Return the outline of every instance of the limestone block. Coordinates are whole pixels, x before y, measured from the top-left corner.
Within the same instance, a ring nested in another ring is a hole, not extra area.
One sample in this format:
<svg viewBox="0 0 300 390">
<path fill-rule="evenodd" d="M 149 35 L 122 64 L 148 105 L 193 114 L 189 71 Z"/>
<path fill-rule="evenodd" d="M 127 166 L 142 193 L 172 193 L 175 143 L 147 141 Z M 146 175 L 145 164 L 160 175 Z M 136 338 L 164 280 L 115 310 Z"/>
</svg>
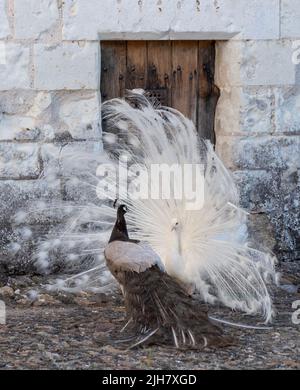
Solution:
<svg viewBox="0 0 300 390">
<path fill-rule="evenodd" d="M 0 93 L 0 140 L 5 141 L 19 140 L 26 141 L 46 140 L 48 141 L 54 138 L 54 132 L 49 131 L 51 116 L 50 108 L 51 102 L 51 95 L 47 92 L 41 92 L 18 90 L 13 90 Z"/>
<path fill-rule="evenodd" d="M 74 92 L 63 95 L 58 98 L 59 102 L 57 102 L 58 116 L 60 123 L 60 127 L 61 131 L 66 131 L 71 135 L 73 139 L 99 139 L 101 133 L 100 130 L 100 126 L 101 120 L 99 94 L 93 91 L 89 92 L 80 91 L 82 92 Z"/>
<path fill-rule="evenodd" d="M 99 139 L 101 134 L 100 127 L 101 118 L 100 111 L 99 93 L 96 91 L 61 91 L 57 92 L 39 91 L 29 91 L 20 90 L 16 91 L 10 91 L 0 92 L 0 140 L 4 141 L 21 140 L 41 140 L 46 141 L 68 139 Z"/>
<path fill-rule="evenodd" d="M 281 133 L 300 133 L 300 86 L 287 86 L 285 87 L 277 88 L 275 96 L 276 96 L 276 108 L 275 112 L 276 116 L 276 132 Z"/>
<path fill-rule="evenodd" d="M 267 212 L 271 208 L 270 203 L 275 196 L 278 191 L 279 185 L 279 177 L 276 173 L 263 170 L 243 170 L 241 171 L 235 171 L 233 174 L 240 191 L 240 198 L 241 206 L 248 210 L 259 212 Z"/>
<path fill-rule="evenodd" d="M 14 3 L 15 27 L 15 38 L 20 39 L 40 39 L 47 34 L 49 37 L 53 36 L 57 27 L 59 20 L 58 4 L 57 0 L 15 0 Z"/>
<path fill-rule="evenodd" d="M 281 0 L 281 38 L 300 38 L 300 5 L 298 0 Z"/>
<path fill-rule="evenodd" d="M 40 172 L 40 167 L 38 155 L 38 144 L 24 144 L 4 143 L 0 143 L 0 179 L 18 179 L 33 178 L 37 178 Z"/>
<path fill-rule="evenodd" d="M 206 0 L 185 1 L 163 0 L 154 1 L 136 0 L 87 0 L 66 0 L 64 10 L 64 20 L 63 35 L 66 40 L 79 40 L 86 39 L 90 40 L 101 39 L 197 39 L 227 39 L 236 35 L 238 39 L 275 39 L 279 37 L 279 0 L 254 0 L 250 1 L 244 0 L 220 0 L 216 1 Z"/>
<path fill-rule="evenodd" d="M 6 7 L 7 7 L 7 0 L 0 0 L 0 39 L 2 38 L 6 38 L 10 33 L 9 23 L 8 18 Z M 1 64 L 1 60 L 0 62 Z"/>
<path fill-rule="evenodd" d="M 43 202 L 56 201 L 60 199 L 60 186 L 50 187 L 46 181 L 42 179 L 36 180 L 0 180 L 0 223 L 12 223 L 17 225 L 25 223 L 29 224 L 42 222 L 40 220 L 35 218 L 33 214 L 41 206 Z M 47 210 L 45 207 L 44 214 L 47 214 Z M 35 205 L 35 211 L 33 206 L 33 205 Z"/>
<path fill-rule="evenodd" d="M 35 88 L 41 90 L 58 90 L 67 89 L 71 90 L 84 89 L 99 89 L 100 64 L 99 51 L 99 44 L 96 42 L 66 42 L 55 46 L 40 44 L 35 45 Z"/>
<path fill-rule="evenodd" d="M 299 157 L 300 153 L 300 141 L 298 136 L 279 136 L 275 137 L 269 136 L 241 137 L 219 136 L 217 139 L 217 150 L 227 166 L 233 169 L 245 170 L 249 169 L 276 170 L 294 169 L 295 170 L 300 167 L 300 161 Z"/>
<path fill-rule="evenodd" d="M 250 86 L 248 87 L 227 87 L 221 88 L 221 95 L 217 105 L 216 116 L 216 133 L 222 135 L 253 134 L 273 133 L 275 129 L 274 117 L 275 113 L 275 96 L 273 88 L 269 87 L 255 86 Z"/>
<path fill-rule="evenodd" d="M 30 84 L 29 67 L 30 67 L 29 48 L 20 44 L 10 43 L 6 42 L 0 44 L 0 75 L 1 73 L 0 82 L 0 90 L 7 90 L 21 88 L 30 88 Z"/>
<path fill-rule="evenodd" d="M 293 41 L 289 40 L 251 40 L 247 41 L 240 41 L 218 42 L 216 46 L 216 83 L 219 87 L 228 86 L 238 86 L 259 85 L 263 86 L 276 85 L 291 85 L 300 83 L 300 79 L 297 65 L 293 61 Z"/>
</svg>

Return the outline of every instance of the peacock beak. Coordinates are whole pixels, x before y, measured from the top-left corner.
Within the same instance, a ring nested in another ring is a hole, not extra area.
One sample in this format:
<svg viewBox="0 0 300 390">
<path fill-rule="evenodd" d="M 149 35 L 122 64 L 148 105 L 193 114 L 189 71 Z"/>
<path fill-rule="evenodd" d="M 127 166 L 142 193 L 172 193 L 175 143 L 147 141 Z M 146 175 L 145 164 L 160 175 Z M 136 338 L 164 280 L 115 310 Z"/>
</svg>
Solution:
<svg viewBox="0 0 300 390">
<path fill-rule="evenodd" d="M 177 222 L 172 226 L 171 231 L 176 231 L 179 225 L 179 223 Z"/>
</svg>

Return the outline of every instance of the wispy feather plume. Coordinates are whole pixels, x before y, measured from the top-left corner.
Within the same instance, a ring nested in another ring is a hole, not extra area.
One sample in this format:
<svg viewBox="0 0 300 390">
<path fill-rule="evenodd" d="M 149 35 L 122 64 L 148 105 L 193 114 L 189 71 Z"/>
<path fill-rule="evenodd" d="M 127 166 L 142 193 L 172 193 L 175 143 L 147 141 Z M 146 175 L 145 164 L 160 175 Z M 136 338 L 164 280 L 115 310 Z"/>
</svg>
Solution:
<svg viewBox="0 0 300 390">
<path fill-rule="evenodd" d="M 148 242 L 161 258 L 169 274 L 175 276 L 185 283 L 193 285 L 205 301 L 212 303 L 219 301 L 233 309 L 238 309 L 250 314 L 261 313 L 268 322 L 272 315 L 272 304 L 265 282 L 267 277 L 276 280 L 274 268 L 275 259 L 272 255 L 258 251 L 248 245 L 247 226 L 247 213 L 239 207 L 239 196 L 237 188 L 230 173 L 215 153 L 211 144 L 200 139 L 192 122 L 174 109 L 162 107 L 155 109 L 141 92 L 131 92 L 128 102 L 117 98 L 104 104 L 103 111 L 111 129 L 118 136 L 113 151 L 113 159 L 127 152 L 135 163 L 149 171 L 152 164 L 205 164 L 204 187 L 204 204 L 200 210 L 187 210 L 185 206 L 188 201 L 184 196 L 180 199 L 144 199 L 140 200 L 123 199 L 130 209 L 128 215 L 129 229 L 135 232 L 135 237 Z M 174 232 L 171 228 L 174 217 L 180 227 Z M 128 140 L 132 137 L 138 141 L 138 150 Z M 178 240 L 182 243 L 178 252 Z"/>
<path fill-rule="evenodd" d="M 124 155 L 142 171 L 150 171 L 152 164 L 177 164 L 181 167 L 185 164 L 201 164 L 204 168 L 203 188 L 196 189 L 204 192 L 204 203 L 202 208 L 195 210 L 188 210 L 186 206 L 189 201 L 184 194 L 180 200 L 173 197 L 169 199 L 136 199 L 132 197 L 121 197 L 121 201 L 126 204 L 129 210 L 127 215 L 128 229 L 132 237 L 147 242 L 161 258 L 167 272 L 198 292 L 204 300 L 210 303 L 220 302 L 233 309 L 241 310 L 249 314 L 261 313 L 267 322 L 272 316 L 272 305 L 266 284 L 267 280 L 277 280 L 274 266 L 275 258 L 270 254 L 259 251 L 248 245 L 249 239 L 247 231 L 247 213 L 239 207 L 239 196 L 237 188 L 230 173 L 215 153 L 212 145 L 199 137 L 192 122 L 174 109 L 166 107 L 153 107 L 141 90 L 129 92 L 127 99 L 114 99 L 103 104 L 103 115 L 105 126 L 103 137 L 104 153 L 77 153 L 66 158 L 64 168 L 71 178 L 78 177 L 80 185 L 94 191 L 97 196 L 85 204 L 75 203 L 74 211 L 62 230 L 61 237 L 61 246 L 65 249 L 69 244 L 71 253 L 76 253 L 77 258 L 69 261 L 71 265 L 81 264 L 80 260 L 84 254 L 96 255 L 97 259 L 84 269 L 83 280 L 80 286 L 95 286 L 108 283 L 103 279 L 90 277 L 95 274 L 95 267 L 103 272 L 104 261 L 103 252 L 114 221 L 115 211 L 112 206 L 115 195 L 114 191 L 103 194 L 97 185 L 98 179 L 95 166 L 109 162 L 112 168 L 122 167 Z M 115 180 L 109 176 L 103 179 L 108 186 L 115 186 Z M 124 193 L 128 183 L 120 183 L 119 193 Z M 108 201 L 99 201 L 99 196 L 106 197 Z M 45 258 L 41 255 L 41 262 L 45 264 Z M 73 276 L 68 282 L 74 282 Z M 172 187 L 177 184 L 173 180 Z M 85 272 L 92 268 L 91 273 Z"/>
</svg>

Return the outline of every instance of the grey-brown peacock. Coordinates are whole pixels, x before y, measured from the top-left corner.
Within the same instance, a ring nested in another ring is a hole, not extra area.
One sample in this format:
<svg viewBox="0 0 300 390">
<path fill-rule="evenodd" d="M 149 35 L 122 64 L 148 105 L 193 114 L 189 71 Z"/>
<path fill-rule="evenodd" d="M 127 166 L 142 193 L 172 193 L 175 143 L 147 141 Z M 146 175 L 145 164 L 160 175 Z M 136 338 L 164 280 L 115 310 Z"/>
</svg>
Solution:
<svg viewBox="0 0 300 390">
<path fill-rule="evenodd" d="M 128 327 L 131 333 L 130 342 L 132 347 L 144 343 L 156 342 L 162 344 L 174 343 L 177 348 L 199 348 L 209 346 L 224 346 L 230 344 L 230 339 L 224 336 L 221 329 L 210 321 L 205 310 L 201 309 L 199 302 L 190 296 L 180 282 L 166 273 L 162 261 L 150 246 L 129 238 L 125 217 L 127 210 L 126 205 L 119 205 L 117 212 L 117 219 L 107 246 L 104 250 L 107 266 L 120 285 L 124 296 L 128 320 Z"/>
</svg>

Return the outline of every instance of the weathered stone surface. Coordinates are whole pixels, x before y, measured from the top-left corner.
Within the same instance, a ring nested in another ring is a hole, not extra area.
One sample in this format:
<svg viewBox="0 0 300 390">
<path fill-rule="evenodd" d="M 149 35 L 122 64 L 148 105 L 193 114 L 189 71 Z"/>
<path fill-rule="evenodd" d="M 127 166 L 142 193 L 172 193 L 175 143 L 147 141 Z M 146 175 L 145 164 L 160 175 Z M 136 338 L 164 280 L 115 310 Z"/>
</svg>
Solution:
<svg viewBox="0 0 300 390">
<path fill-rule="evenodd" d="M 100 112 L 100 98 L 98 92 L 86 92 L 82 91 L 80 92 L 74 92 L 62 95 L 56 95 L 53 100 L 53 104 L 56 105 L 58 114 L 59 128 L 58 126 L 60 132 L 68 132 L 73 139 L 99 139 L 101 133 L 100 128 L 101 119 Z"/>
<path fill-rule="evenodd" d="M 84 205 L 90 203 L 97 205 L 101 205 L 104 201 L 97 197 L 97 194 L 95 186 L 97 185 L 97 181 L 86 180 L 66 179 L 64 182 L 64 196 L 67 201 L 75 201 L 79 203 L 77 204 Z M 90 183 L 92 185 L 89 185 L 89 181 Z"/>
<path fill-rule="evenodd" d="M 0 62 L 0 90 L 6 90 L 20 88 L 30 88 L 29 66 L 30 62 L 29 55 L 29 48 L 20 44 L 10 43 L 1 43 L 1 55 L 2 59 Z"/>
<path fill-rule="evenodd" d="M 243 169 L 233 173 L 240 189 L 241 199 L 241 205 L 247 209 L 266 216 L 271 223 L 276 239 L 276 253 L 282 258 L 291 260 L 300 259 L 300 183 L 299 179 L 300 153 L 300 146 L 299 137 L 257 137 L 253 138 L 223 137 L 218 137 L 218 150 L 227 165 L 234 169 Z M 261 236 L 267 243 L 271 238 L 270 233 Z M 258 228 L 261 222 L 257 219 Z M 266 231 L 271 232 L 267 227 Z"/>
<path fill-rule="evenodd" d="M 270 218 L 267 213 L 259 213 L 257 214 L 250 214 L 247 223 L 248 230 L 249 240 L 253 247 L 265 252 L 270 251 L 274 253 L 276 249 L 276 233 L 274 227 L 271 223 Z"/>
<path fill-rule="evenodd" d="M 79 203 L 93 199 L 94 195 L 83 182 L 87 180 L 80 170 L 79 154 L 83 150 L 92 155 L 96 147 L 101 155 L 100 134 L 99 81 L 100 65 L 99 42 L 84 41 L 109 38 L 136 39 L 217 39 L 216 82 L 222 89 L 216 115 L 217 147 L 228 166 L 239 171 L 235 174 L 241 187 L 242 204 L 266 218 L 266 212 L 275 230 L 279 249 L 286 253 L 300 253 L 296 232 L 299 228 L 296 215 L 299 207 L 299 186 L 298 179 L 299 155 L 300 101 L 300 76 L 299 13 L 298 0 L 184 0 L 158 0 L 154 2 L 141 0 L 14 0 L 0 0 L 0 154 L 0 177 L 17 179 L 15 187 L 12 180 L 0 182 L 0 187 L 7 194 L 0 195 L 1 222 L 5 223 L 15 209 L 30 207 L 42 196 L 47 199 L 38 212 L 26 214 L 26 222 L 36 225 L 33 235 L 38 238 L 47 225 L 61 221 L 64 213 L 50 211 L 46 202 L 57 199 L 75 200 Z M 1 233 L 2 237 L 11 237 L 11 246 L 7 246 L 7 253 L 13 263 L 14 256 L 25 259 L 32 251 L 29 243 L 18 249 L 23 233 L 10 228 L 10 234 Z M 42 180 L 19 180 L 26 177 L 35 178 L 39 176 L 41 168 Z M 37 142 L 43 143 L 39 159 Z M 96 167 L 91 163 L 90 172 L 95 173 Z M 61 41 L 61 37 L 78 42 Z M 14 147 L 14 141 L 22 142 Z M 281 22 L 279 16 L 281 2 Z"/>
<path fill-rule="evenodd" d="M 65 167 L 66 169 L 71 160 L 73 159 L 74 170 L 75 169 L 74 173 L 78 173 L 77 169 L 81 166 L 85 172 L 90 161 L 91 164 L 97 164 L 97 157 L 100 157 L 103 149 L 101 141 L 98 139 L 97 141 L 75 142 L 70 143 L 64 146 L 62 152 L 62 157 L 63 161 L 67 161 Z M 85 165 L 81 164 L 82 160 L 78 162 L 77 157 L 82 157 L 87 159 Z"/>
<path fill-rule="evenodd" d="M 270 202 L 274 201 L 274 198 L 278 192 L 280 180 L 279 174 L 275 172 L 270 172 L 263 170 L 258 170 L 254 171 L 234 171 L 234 177 L 240 191 L 240 198 L 241 206 L 250 211 L 253 211 L 257 213 L 264 213 L 270 210 Z"/>
<path fill-rule="evenodd" d="M 14 295 L 14 291 L 11 287 L 7 286 L 3 286 L 5 287 L 0 288 L 0 297 L 7 297 L 12 298 Z"/>
<path fill-rule="evenodd" d="M 43 145 L 41 150 L 41 154 L 43 161 L 43 177 L 50 185 L 55 184 L 59 177 L 62 181 L 62 191 L 64 200 L 71 201 L 76 200 L 82 205 L 88 202 L 97 201 L 96 190 L 94 186 L 97 185 L 96 171 L 98 166 L 97 156 L 101 156 L 102 146 L 99 141 L 91 142 L 73 142 L 63 145 L 55 145 L 51 144 Z"/>
<path fill-rule="evenodd" d="M 57 179 L 61 177 L 62 173 L 61 170 L 61 166 L 60 157 L 63 146 L 50 143 L 49 144 L 45 144 L 41 146 L 41 157 L 43 164 L 43 177 L 49 186 L 52 183 L 56 184 Z"/>
<path fill-rule="evenodd" d="M 65 39 L 103 39 L 107 38 L 140 39 L 142 34 L 142 39 L 168 39 L 172 38 L 183 39 L 226 39 L 240 32 L 239 38 L 252 39 L 274 39 L 279 37 L 279 0 L 267 0 L 263 2 L 258 0 L 249 1 L 245 0 L 219 0 L 214 2 L 210 0 L 188 1 L 160 0 L 156 2 L 132 0 L 102 0 L 101 2 L 94 0 L 87 2 L 83 0 L 66 0 L 64 10 L 64 31 L 63 35 Z"/>
<path fill-rule="evenodd" d="M 274 108 L 275 98 L 273 89 L 268 87 L 244 87 L 242 91 L 240 102 L 240 128 L 243 132 L 256 133 L 273 133 L 275 128 L 274 121 Z"/>
<path fill-rule="evenodd" d="M 250 223 L 251 227 L 252 237 L 255 237 L 255 228 L 259 231 L 259 236 L 271 250 L 275 246 L 277 252 L 282 257 L 289 259 L 300 259 L 300 191 L 299 170 L 290 169 L 286 171 L 237 171 L 233 173 L 240 190 L 241 198 L 241 205 L 247 209 L 259 214 L 254 214 Z M 273 233 L 276 239 L 276 246 L 273 241 L 272 237 Z M 265 231 L 265 235 L 260 225 L 263 224 Z M 272 227 L 271 229 L 267 221 L 270 221 Z"/>
<path fill-rule="evenodd" d="M 286 259 L 300 259 L 300 170 L 290 169 L 282 173 L 280 187 L 278 192 L 281 201 L 275 205 L 274 211 L 272 210 L 270 214 L 272 222 L 276 227 L 278 243 L 278 249 Z M 298 161 L 299 159 L 299 153 L 298 155 Z"/>
<path fill-rule="evenodd" d="M 22 92 L 12 93 L 14 91 L 0 92 L 0 100 L 3 95 L 3 100 L 0 101 L 0 140 L 38 140 L 49 141 L 67 136 L 72 139 L 99 139 L 101 133 L 100 128 L 100 105 L 98 92 L 94 91 L 52 92 L 35 92 L 31 94 L 27 94 Z"/>
<path fill-rule="evenodd" d="M 35 45 L 35 88 L 41 90 L 55 90 L 68 89 L 72 90 L 81 89 L 99 89 L 99 77 L 100 65 L 99 46 L 98 42 L 79 42 L 75 43 L 67 42 L 55 46 L 40 44 Z"/>
<path fill-rule="evenodd" d="M 64 200 L 69 201 L 77 201 L 79 205 L 83 205 L 89 202 L 100 203 L 101 201 L 97 198 L 96 187 L 98 183 L 96 172 L 98 166 L 101 160 L 96 158 L 101 157 L 102 149 L 102 144 L 98 141 L 94 142 L 90 141 L 88 142 L 71 142 L 62 146 L 49 144 L 42 146 L 42 155 L 44 170 L 44 177 L 49 183 L 57 181 L 58 176 L 62 181 L 62 191 Z"/>
<path fill-rule="evenodd" d="M 0 104 L 1 113 L 0 114 L 0 140 L 20 140 L 24 141 L 35 140 L 50 140 L 54 138 L 54 131 L 50 132 L 46 129 L 50 120 L 50 112 L 49 108 L 51 103 L 51 96 L 49 93 L 28 91 L 21 91 L 7 91 L 0 94 L 1 99 Z"/>
<path fill-rule="evenodd" d="M 300 86 L 288 86 L 284 87 L 275 89 L 276 103 L 275 118 L 276 116 L 276 132 L 283 133 L 300 133 Z"/>
<path fill-rule="evenodd" d="M 273 89 L 270 87 L 246 87 L 242 88 L 238 87 L 225 87 L 221 89 L 221 95 L 217 106 L 215 128 L 217 134 L 226 134 L 230 135 L 250 133 L 252 135 L 264 133 L 272 134 L 275 130 L 274 116 L 275 114 L 275 95 Z"/>
<path fill-rule="evenodd" d="M 9 23 L 6 8 L 7 4 L 7 0 L 0 0 L 0 39 L 2 38 L 6 38 L 10 33 Z M 1 52 L 0 54 L 0 59 L 1 57 Z M 0 45 L 0 49 L 1 51 L 1 47 Z M 1 60 L 0 63 L 1 65 Z"/>
<path fill-rule="evenodd" d="M 0 141 L 13 140 L 33 140 L 37 139 L 39 132 L 35 127 L 34 121 L 32 118 L 24 116 L 13 116 L 2 114 L 0 114 Z"/>
<path fill-rule="evenodd" d="M 277 169 L 282 169 L 280 170 L 291 168 L 295 169 L 299 168 L 300 164 L 299 153 L 300 155 L 300 139 L 296 136 L 283 136 L 273 137 L 269 136 L 253 137 L 224 137 L 220 136 L 217 140 L 217 149 L 221 157 L 228 167 L 236 169 L 264 169 L 268 170 Z"/>
<path fill-rule="evenodd" d="M 229 10 L 234 15 L 234 22 L 238 27 L 238 31 L 242 32 L 233 38 L 236 39 L 253 39 L 257 40 L 264 39 L 275 39 L 279 38 L 279 23 L 278 23 L 280 16 L 280 0 L 263 1 L 259 0 L 254 0 L 250 1 L 244 0 L 241 1 L 237 0 L 228 0 L 226 5 Z"/>
<path fill-rule="evenodd" d="M 62 176 L 71 177 L 72 175 L 76 176 L 80 176 L 83 171 L 85 176 L 90 165 L 91 170 L 91 174 L 95 174 L 98 163 L 97 160 L 97 156 L 101 157 L 102 149 L 102 143 L 99 141 L 88 141 L 72 142 L 61 144 L 46 144 L 41 146 L 41 152 L 44 168 L 44 176 L 46 177 L 54 172 Z"/>
<path fill-rule="evenodd" d="M 33 104 L 37 93 L 36 91 L 31 90 L 13 89 L 15 90 L 1 91 L 0 94 L 0 111 L 5 114 L 8 114 L 12 116 L 15 115 L 25 114 L 29 111 Z"/>
<path fill-rule="evenodd" d="M 53 226 L 63 218 L 63 210 L 58 211 L 55 205 L 61 198 L 60 193 L 60 184 L 53 188 L 44 180 L 2 180 L 0 183 L 0 263 L 6 270 L 6 272 L 18 274 L 35 270 L 37 244 L 43 237 L 46 233 L 50 232 Z"/>
<path fill-rule="evenodd" d="M 74 217 L 79 207 L 86 204 L 88 200 L 95 199 L 96 191 L 88 185 L 89 179 L 87 172 L 95 173 L 97 165 L 92 169 L 87 168 L 87 162 L 80 159 L 80 153 L 84 150 L 87 156 L 96 152 L 95 147 L 101 152 L 101 145 L 96 142 L 73 142 L 67 145 L 44 144 L 42 147 L 41 160 L 42 171 L 39 180 L 18 180 L 0 181 L 0 249 L 0 264 L 4 265 L 9 273 L 29 272 L 33 270 L 42 272 L 49 271 L 54 272 L 65 265 L 66 256 L 70 255 L 63 244 L 58 245 L 60 236 L 70 218 Z M 75 200 L 75 195 L 78 196 L 76 205 L 65 200 Z M 51 232 L 51 237 L 45 242 L 41 240 Z M 47 263 L 51 257 L 51 268 Z M 48 244 L 48 248 L 44 247 L 43 243 Z M 80 178 L 75 183 L 74 178 Z M 51 255 L 49 251 L 49 244 L 51 249 Z M 66 183 L 70 184 L 68 189 Z M 84 178 L 81 174 L 85 174 Z"/>
<path fill-rule="evenodd" d="M 174 2 L 168 0 L 160 7 L 152 2 L 142 2 L 127 0 L 120 2 L 114 0 L 110 1 L 105 0 L 100 2 L 92 0 L 88 2 L 80 0 L 66 0 L 64 10 L 64 22 L 63 35 L 64 39 L 97 39 L 105 37 L 106 33 L 115 32 L 113 33 L 129 32 L 132 37 L 138 32 L 148 32 L 151 38 L 157 33 L 161 35 L 167 34 L 171 21 L 175 15 L 175 11 Z M 164 9 L 163 13 L 159 8 Z M 85 23 L 88 19 L 89 23 Z"/>
<path fill-rule="evenodd" d="M 42 179 L 38 180 L 0 180 L 0 220 L 1 224 L 9 223 L 13 222 L 17 224 L 20 223 L 24 223 L 31 224 L 44 222 L 40 220 L 34 217 L 34 212 L 38 210 L 39 202 L 46 202 L 60 199 L 60 186 L 50 187 L 46 181 Z M 35 205 L 36 209 L 32 206 Z"/>
<path fill-rule="evenodd" d="M 215 60 L 215 83 L 220 87 L 240 86 L 242 84 L 240 72 L 241 72 L 240 66 L 242 58 L 242 45 L 245 43 L 234 41 L 220 41 L 215 44 L 216 57 Z"/>
<path fill-rule="evenodd" d="M 300 6 L 298 0 L 281 0 L 281 38 L 300 38 L 300 22 L 299 24 L 300 16 Z"/>
<path fill-rule="evenodd" d="M 53 37 L 59 21 L 58 2 L 57 0 L 15 0 L 14 3 L 15 25 L 15 37 L 18 39 L 37 39 L 45 37 L 43 36 Z"/>
<path fill-rule="evenodd" d="M 294 84 L 296 81 L 296 68 L 291 59 L 293 50 L 291 41 L 261 41 L 257 42 L 247 42 L 244 51 L 241 66 L 242 80 L 249 85 L 267 85 L 290 84 Z"/>
<path fill-rule="evenodd" d="M 40 167 L 38 155 L 38 145 L 34 144 L 22 144 L 4 143 L 0 143 L 0 179 L 6 179 L 37 178 L 40 172 Z"/>
<path fill-rule="evenodd" d="M 274 85 L 291 85 L 300 83 L 297 71 L 297 66 L 292 62 L 293 52 L 293 41 L 289 40 L 250 40 L 248 41 L 240 41 L 218 42 L 216 48 L 216 66 L 216 84 L 221 87 L 226 86 L 236 86 L 259 85 L 265 86 Z"/>
</svg>

